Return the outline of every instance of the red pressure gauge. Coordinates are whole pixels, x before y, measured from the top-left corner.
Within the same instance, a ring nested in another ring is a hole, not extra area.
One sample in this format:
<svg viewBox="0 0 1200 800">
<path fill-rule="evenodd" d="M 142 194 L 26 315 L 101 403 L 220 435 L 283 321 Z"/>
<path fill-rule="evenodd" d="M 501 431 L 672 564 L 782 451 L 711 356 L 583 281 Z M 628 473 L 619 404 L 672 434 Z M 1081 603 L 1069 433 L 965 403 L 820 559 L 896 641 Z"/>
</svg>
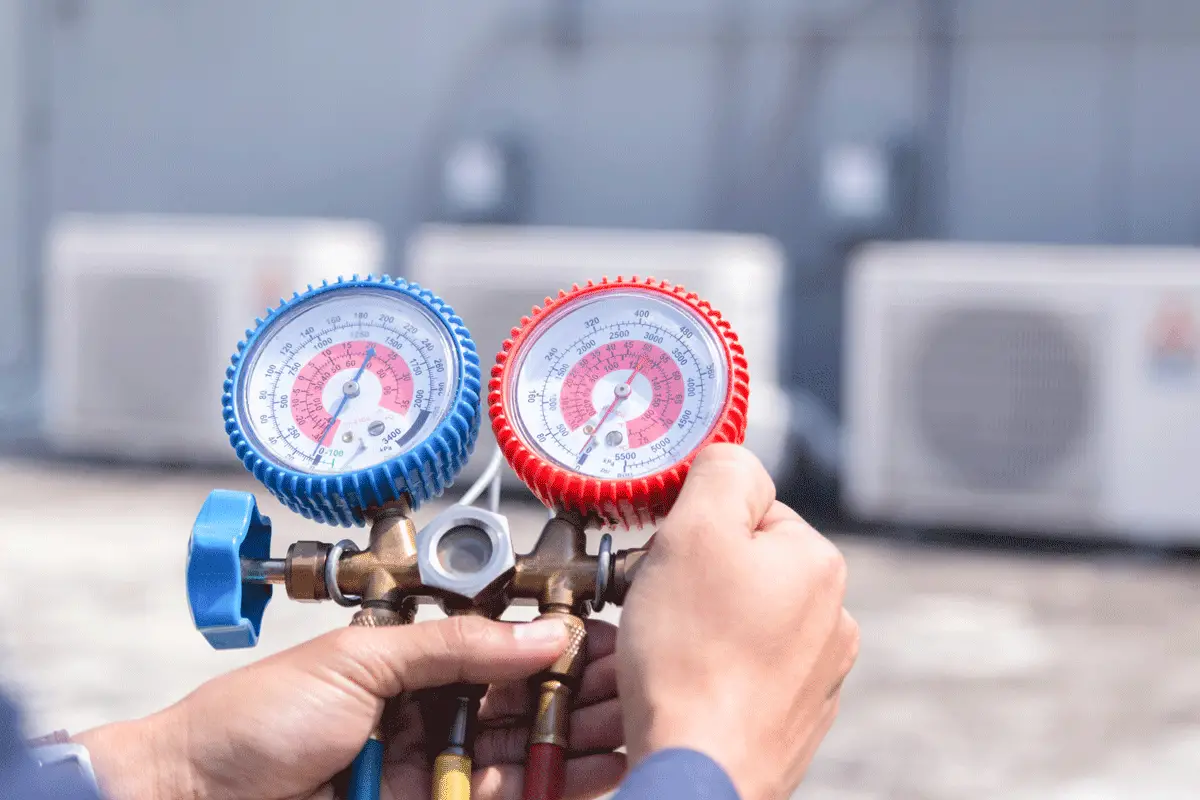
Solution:
<svg viewBox="0 0 1200 800">
<path fill-rule="evenodd" d="M 747 361 L 732 328 L 710 304 L 682 288 L 657 279 L 616 278 L 561 292 L 522 320 L 497 357 L 489 387 L 489 405 L 494 433 L 508 463 L 539 499 L 552 509 L 578 512 L 604 525 L 635 527 L 653 523 L 671 510 L 690 464 L 700 447 L 715 442 L 744 442 L 749 393 Z"/>
</svg>

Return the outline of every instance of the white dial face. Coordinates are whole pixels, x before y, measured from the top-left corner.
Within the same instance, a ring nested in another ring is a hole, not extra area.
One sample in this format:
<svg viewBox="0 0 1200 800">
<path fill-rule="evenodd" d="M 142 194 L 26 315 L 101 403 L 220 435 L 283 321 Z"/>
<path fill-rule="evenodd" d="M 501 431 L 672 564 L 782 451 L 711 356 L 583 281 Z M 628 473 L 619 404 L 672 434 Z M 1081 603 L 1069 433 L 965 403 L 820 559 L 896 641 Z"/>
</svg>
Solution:
<svg viewBox="0 0 1200 800">
<path fill-rule="evenodd" d="M 623 289 L 590 295 L 553 313 L 521 350 L 508 406 L 516 413 L 519 431 L 528 446 L 569 470 L 595 478 L 619 480 L 651 475 L 685 459 L 709 435 L 726 400 L 727 378 L 724 351 L 711 326 L 685 305 L 651 290 Z"/>
<path fill-rule="evenodd" d="M 323 294 L 278 318 L 247 353 L 234 407 L 243 430 L 260 453 L 276 464 L 300 472 L 322 474 L 353 472 L 390 460 L 423 441 L 446 416 L 456 391 L 457 355 L 446 326 L 418 302 L 401 292 L 367 287 L 348 287 Z"/>
</svg>

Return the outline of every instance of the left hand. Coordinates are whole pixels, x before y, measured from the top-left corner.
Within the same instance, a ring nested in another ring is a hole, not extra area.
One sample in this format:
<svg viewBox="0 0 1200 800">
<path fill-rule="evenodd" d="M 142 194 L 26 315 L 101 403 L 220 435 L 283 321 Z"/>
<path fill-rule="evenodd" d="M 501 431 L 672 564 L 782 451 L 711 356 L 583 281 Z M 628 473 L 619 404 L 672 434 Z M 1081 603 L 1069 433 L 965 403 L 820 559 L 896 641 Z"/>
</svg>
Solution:
<svg viewBox="0 0 1200 800">
<path fill-rule="evenodd" d="M 385 698 L 459 682 L 490 684 L 481 709 L 475 752 L 472 797 L 478 800 L 515 800 L 521 796 L 531 698 L 526 680 L 550 664 L 566 645 L 565 631 L 556 623 L 513 624 L 461 617 L 392 628 L 344 628 L 208 682 L 181 702 L 146 719 L 101 727 L 73 738 L 89 748 L 100 781 L 110 800 L 333 800 L 335 776 L 349 766 L 381 715 L 389 740 L 381 795 L 384 800 L 426 800 L 430 794 L 430 769 L 421 717 L 412 698 L 385 705 Z M 598 797 L 613 790 L 625 773 L 625 755 L 611 752 L 623 744 L 621 713 L 616 692 L 615 627 L 588 620 L 588 663 L 571 720 L 572 755 L 566 766 L 566 800 Z M 540 627 L 544 636 L 522 639 L 515 631 Z"/>
</svg>

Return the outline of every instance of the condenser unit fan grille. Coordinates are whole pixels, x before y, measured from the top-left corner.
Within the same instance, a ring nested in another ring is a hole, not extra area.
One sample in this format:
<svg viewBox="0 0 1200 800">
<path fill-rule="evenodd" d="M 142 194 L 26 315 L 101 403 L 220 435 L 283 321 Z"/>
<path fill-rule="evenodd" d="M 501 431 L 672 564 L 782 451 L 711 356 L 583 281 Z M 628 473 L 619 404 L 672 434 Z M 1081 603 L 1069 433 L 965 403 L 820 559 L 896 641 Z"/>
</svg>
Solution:
<svg viewBox="0 0 1200 800">
<path fill-rule="evenodd" d="M 1078 451 L 1090 430 L 1093 378 L 1086 350 L 1061 317 L 1038 311 L 985 308 L 962 308 L 939 313 L 916 343 L 910 387 L 916 426 L 928 450 L 941 462 L 944 473 L 963 488 L 983 492 L 1037 492 L 1065 460 Z"/>
<path fill-rule="evenodd" d="M 198 393 L 196 371 L 209 367 L 210 340 L 215 329 L 213 283 L 189 276 L 158 273 L 101 274 L 88 273 L 78 277 L 80 340 L 73 344 L 79 354 L 77 413 L 95 425 L 144 426 L 148 430 L 182 426 L 185 431 L 205 421 L 217 426 L 216 393 Z"/>
</svg>

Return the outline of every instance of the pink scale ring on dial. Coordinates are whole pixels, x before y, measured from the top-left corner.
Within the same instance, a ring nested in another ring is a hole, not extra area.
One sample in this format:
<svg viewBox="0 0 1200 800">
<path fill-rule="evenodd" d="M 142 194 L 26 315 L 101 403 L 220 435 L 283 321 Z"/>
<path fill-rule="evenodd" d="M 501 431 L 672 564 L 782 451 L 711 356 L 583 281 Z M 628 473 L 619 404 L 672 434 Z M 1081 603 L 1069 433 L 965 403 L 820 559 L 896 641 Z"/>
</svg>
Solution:
<svg viewBox="0 0 1200 800">
<path fill-rule="evenodd" d="M 624 423 L 629 446 L 636 449 L 661 438 L 676 424 L 682 411 L 686 388 L 681 372 L 668 353 L 650 342 L 638 343 L 627 342 L 610 343 L 591 351 L 571 368 L 561 388 L 561 401 L 565 422 L 571 430 L 578 430 L 590 424 L 596 429 L 599 415 L 616 400 L 623 384 L 630 389 L 610 418 Z"/>
<path fill-rule="evenodd" d="M 333 420 L 333 415 L 343 397 L 363 398 L 365 402 L 357 403 L 357 417 L 380 408 L 401 415 L 406 415 L 411 407 L 414 395 L 414 383 L 411 369 L 403 357 L 387 346 L 359 340 L 332 346 L 318 353 L 305 364 L 297 376 L 291 406 L 293 416 L 297 426 L 305 436 L 314 441 L 335 439 L 339 428 L 348 417 Z M 354 379 L 365 362 L 361 375 Z"/>
</svg>

